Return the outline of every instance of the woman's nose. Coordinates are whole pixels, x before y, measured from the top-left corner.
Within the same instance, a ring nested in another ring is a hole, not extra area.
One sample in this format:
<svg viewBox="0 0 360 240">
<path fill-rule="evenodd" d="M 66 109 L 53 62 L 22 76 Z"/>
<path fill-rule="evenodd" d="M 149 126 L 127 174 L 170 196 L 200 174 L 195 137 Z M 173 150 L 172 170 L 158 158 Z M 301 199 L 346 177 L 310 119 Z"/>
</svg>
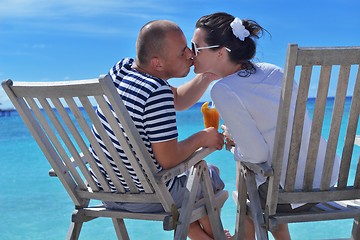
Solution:
<svg viewBox="0 0 360 240">
<path fill-rule="evenodd" d="M 192 51 L 188 46 L 187 48 L 187 53 L 189 58 L 193 58 L 194 56 L 193 52 Z"/>
</svg>

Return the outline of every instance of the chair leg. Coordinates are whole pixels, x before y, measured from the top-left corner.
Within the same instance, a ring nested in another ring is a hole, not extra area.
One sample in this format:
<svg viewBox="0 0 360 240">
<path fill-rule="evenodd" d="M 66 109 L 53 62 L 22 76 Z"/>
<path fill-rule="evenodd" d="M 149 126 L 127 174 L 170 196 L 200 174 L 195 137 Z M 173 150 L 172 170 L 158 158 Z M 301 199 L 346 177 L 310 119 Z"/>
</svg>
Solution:
<svg viewBox="0 0 360 240">
<path fill-rule="evenodd" d="M 261 207 L 260 199 L 257 188 L 255 179 L 255 175 L 254 172 L 245 170 L 246 186 L 249 197 L 250 203 L 251 215 L 254 223 L 255 231 L 257 238 L 258 239 L 262 239 L 267 240 L 268 238 L 268 232 L 266 228 L 265 220 L 263 215 L 263 211 Z"/>
<path fill-rule="evenodd" d="M 211 182 L 209 173 L 207 167 L 207 165 L 204 161 L 202 164 L 202 174 L 201 181 L 203 193 L 205 199 L 206 207 L 214 237 L 216 239 L 225 239 L 225 236 L 223 226 L 220 217 L 220 210 L 215 201 L 215 196 Z"/>
<path fill-rule="evenodd" d="M 80 233 L 83 223 L 84 222 L 71 222 L 71 224 L 70 224 L 66 238 L 68 240 L 77 240 L 79 237 Z"/>
<path fill-rule="evenodd" d="M 245 235 L 245 231 L 244 227 L 246 215 L 246 211 L 247 205 L 246 207 L 247 195 L 246 184 L 245 182 L 244 173 L 241 169 L 240 162 L 237 162 L 237 173 L 238 184 L 237 206 L 236 224 L 235 227 L 235 239 L 240 240 L 244 239 Z"/>
<path fill-rule="evenodd" d="M 190 220 L 198 188 L 200 181 L 200 175 L 201 171 L 199 168 L 199 163 L 198 163 L 190 169 L 190 174 L 189 174 L 187 182 L 186 187 L 188 191 L 185 192 L 184 199 L 182 204 L 179 218 L 177 226 L 174 235 L 174 239 L 179 240 L 183 239 L 185 240 L 187 237 L 189 227 L 190 223 Z"/>
<path fill-rule="evenodd" d="M 349 239 L 354 240 L 355 240 L 360 238 L 360 227 L 359 220 L 360 222 L 360 217 L 355 217 L 354 220 L 352 230 L 351 238 Z"/>
<path fill-rule="evenodd" d="M 112 219 L 112 220 L 116 233 L 118 239 L 121 240 L 128 240 L 130 239 L 128 233 L 123 219 L 113 218 Z"/>
</svg>

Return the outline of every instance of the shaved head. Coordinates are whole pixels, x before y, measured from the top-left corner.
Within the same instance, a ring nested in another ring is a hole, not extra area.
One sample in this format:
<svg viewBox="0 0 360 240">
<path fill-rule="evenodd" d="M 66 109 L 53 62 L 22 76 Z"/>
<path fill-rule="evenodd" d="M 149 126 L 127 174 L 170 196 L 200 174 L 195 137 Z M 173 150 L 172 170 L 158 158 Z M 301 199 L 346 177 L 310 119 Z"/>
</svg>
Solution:
<svg viewBox="0 0 360 240">
<path fill-rule="evenodd" d="M 156 20 L 148 23 L 141 28 L 136 44 L 136 60 L 139 65 L 147 66 L 149 63 L 152 57 L 157 57 L 162 56 L 166 51 L 166 44 L 167 46 L 166 37 L 167 34 L 174 31 L 179 32 L 183 32 L 176 23 L 166 20 Z"/>
</svg>

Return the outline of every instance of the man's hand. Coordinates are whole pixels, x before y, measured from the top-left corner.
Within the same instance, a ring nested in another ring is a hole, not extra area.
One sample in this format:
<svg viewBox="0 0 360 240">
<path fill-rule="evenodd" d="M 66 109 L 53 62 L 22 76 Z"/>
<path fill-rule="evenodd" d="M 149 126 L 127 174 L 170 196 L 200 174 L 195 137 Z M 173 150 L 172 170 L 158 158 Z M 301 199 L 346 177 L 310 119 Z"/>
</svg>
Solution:
<svg viewBox="0 0 360 240">
<path fill-rule="evenodd" d="M 203 147 L 211 147 L 220 150 L 223 148 L 224 144 L 224 138 L 223 134 L 219 133 L 216 128 L 212 127 L 210 127 L 203 130 L 203 132 L 205 132 Z"/>
<path fill-rule="evenodd" d="M 179 142 L 175 139 L 169 141 L 154 143 L 152 143 L 152 147 L 155 157 L 158 162 L 164 169 L 168 169 L 173 167 L 182 162 L 186 159 L 195 151 L 201 147 L 206 147 L 215 148 L 219 150 L 223 149 L 224 143 L 224 138 L 223 134 L 218 132 L 216 128 L 210 127 L 198 132 L 186 139 Z"/>
</svg>

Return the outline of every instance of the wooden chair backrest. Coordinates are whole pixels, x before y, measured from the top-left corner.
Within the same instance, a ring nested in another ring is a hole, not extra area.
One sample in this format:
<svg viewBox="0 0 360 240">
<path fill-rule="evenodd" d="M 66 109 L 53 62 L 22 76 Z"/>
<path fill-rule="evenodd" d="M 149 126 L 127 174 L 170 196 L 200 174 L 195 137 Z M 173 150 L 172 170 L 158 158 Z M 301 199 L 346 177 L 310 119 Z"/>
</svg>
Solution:
<svg viewBox="0 0 360 240">
<path fill-rule="evenodd" d="M 75 204 L 81 206 L 90 199 L 95 199 L 104 201 L 162 203 L 165 211 L 171 211 L 171 207 L 174 202 L 165 184 L 155 179 L 157 170 L 125 106 L 110 77 L 106 75 L 96 80 L 86 80 L 62 82 L 18 82 L 14 83 L 10 80 L 3 83 L 3 87 L 31 132 L 49 162 Z M 145 191 L 140 193 L 126 168 L 118 153 L 96 113 L 95 105 L 100 106 L 114 134 L 121 145 Z M 126 192 L 123 186 L 94 136 L 91 129 L 94 124 L 101 138 L 116 166 L 120 171 L 130 190 Z M 117 193 L 111 193 L 109 185 L 94 159 L 89 149 L 90 144 L 95 151 L 116 189 Z M 95 174 L 103 189 L 101 191 L 90 174 L 90 167 Z"/>
<path fill-rule="evenodd" d="M 360 109 L 360 73 L 359 69 L 360 59 L 360 47 L 303 48 L 299 48 L 296 44 L 290 44 L 287 53 L 282 93 L 280 103 L 273 155 L 272 166 L 274 170 L 274 176 L 270 178 L 270 183 L 268 195 L 269 214 L 275 214 L 277 203 L 294 203 L 317 202 L 360 198 L 360 173 L 359 156 L 353 155 L 355 134 L 359 132 L 358 122 Z M 307 102 L 309 98 L 310 88 L 317 90 L 313 114 L 307 159 L 302 189 L 295 189 L 294 185 L 297 166 Z M 319 189 L 313 189 L 313 181 L 320 138 L 322 134 L 327 136 L 327 146 L 323 174 L 321 178 L 321 184 Z M 293 85 L 295 78 L 298 82 L 298 93 L 296 97 L 296 105 L 291 136 L 286 140 L 286 131 L 288 124 Z M 279 185 L 286 141 L 290 143 L 286 175 L 284 191 L 279 191 Z M 329 188 L 330 179 L 334 164 L 335 153 L 341 157 L 341 166 L 336 187 Z M 329 110 L 325 107 L 330 96 L 334 96 L 334 102 L 332 108 L 330 129 L 324 129 L 324 122 Z M 350 112 L 344 111 L 344 104 L 351 103 Z M 329 86 L 336 86 L 335 96 L 329 90 Z M 344 140 L 344 144 L 338 143 Z M 355 173 L 349 172 L 355 169 Z"/>
</svg>

